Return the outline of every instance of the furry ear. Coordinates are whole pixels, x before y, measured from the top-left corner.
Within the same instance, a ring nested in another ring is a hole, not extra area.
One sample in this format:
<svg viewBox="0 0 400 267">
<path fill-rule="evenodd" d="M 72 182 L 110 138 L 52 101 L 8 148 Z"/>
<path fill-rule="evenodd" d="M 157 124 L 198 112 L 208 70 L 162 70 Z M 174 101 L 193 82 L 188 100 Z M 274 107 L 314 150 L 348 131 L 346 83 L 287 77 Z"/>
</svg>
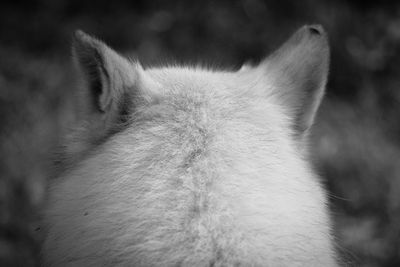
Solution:
<svg viewBox="0 0 400 267">
<path fill-rule="evenodd" d="M 296 135 L 303 136 L 313 123 L 314 117 L 322 98 L 324 92 L 328 74 L 329 56 L 329 47 L 326 33 L 322 27 L 318 25 L 305 26 L 300 29 L 274 53 L 261 63 L 262 68 L 267 71 L 267 76 L 274 86 L 273 93 L 289 112 L 289 114 L 293 119 L 293 124 Z"/>
<path fill-rule="evenodd" d="M 127 88 L 132 87 L 135 83 L 135 68 L 132 64 L 108 47 L 102 42 L 79 30 L 75 32 L 73 43 L 72 52 L 77 64 L 79 70 L 83 75 L 83 79 L 85 84 L 84 93 L 84 105 L 95 112 L 106 113 L 111 111 L 113 102 L 118 100 Z"/>
<path fill-rule="evenodd" d="M 118 129 L 121 124 L 127 120 L 132 112 L 138 105 L 148 103 L 154 101 L 157 90 L 159 86 L 148 76 L 139 63 L 132 63 L 118 54 L 102 42 L 79 30 L 75 32 L 73 42 L 72 51 L 77 68 L 83 79 L 83 85 L 79 93 L 79 97 L 82 119 L 78 128 L 69 138 L 67 147 L 73 155 L 85 151 L 92 145 L 97 143 L 105 138 L 109 134 Z"/>
<path fill-rule="evenodd" d="M 139 63 L 131 63 L 125 58 L 121 56 L 98 39 L 94 38 L 79 30 L 76 30 L 73 41 L 72 52 L 79 71 L 83 75 L 84 87 L 81 95 L 83 99 L 82 105 L 87 108 L 85 112 L 101 114 L 103 119 L 107 119 L 114 116 L 116 111 L 121 108 L 122 104 L 134 105 L 141 101 L 151 102 L 155 96 L 159 86 L 147 76 L 145 72 Z M 131 101 L 136 103 L 125 103 Z"/>
</svg>

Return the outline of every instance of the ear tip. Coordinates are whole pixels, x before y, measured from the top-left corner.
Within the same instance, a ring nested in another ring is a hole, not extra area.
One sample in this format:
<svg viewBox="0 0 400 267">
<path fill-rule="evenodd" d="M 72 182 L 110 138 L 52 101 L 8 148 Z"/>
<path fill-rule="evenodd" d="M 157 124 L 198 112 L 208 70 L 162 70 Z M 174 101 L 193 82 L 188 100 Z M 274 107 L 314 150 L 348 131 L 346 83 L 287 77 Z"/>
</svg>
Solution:
<svg viewBox="0 0 400 267">
<path fill-rule="evenodd" d="M 306 25 L 300 28 L 295 35 L 298 37 L 294 39 L 296 39 L 303 43 L 307 44 L 307 46 L 313 47 L 317 51 L 321 51 L 325 53 L 329 53 L 329 44 L 328 35 L 323 26 L 319 24 L 312 24 L 310 25 Z"/>
<path fill-rule="evenodd" d="M 89 35 L 83 31 L 79 29 L 76 29 L 73 35 L 73 39 L 74 43 L 85 43 L 89 42 L 94 39 Z"/>
<path fill-rule="evenodd" d="M 320 36 L 326 36 L 326 32 L 324 28 L 321 24 L 313 24 L 311 25 L 306 25 L 302 28 L 305 30 L 309 32 L 310 34 Z"/>
<path fill-rule="evenodd" d="M 76 39 L 81 39 L 85 37 L 86 36 L 88 35 L 83 31 L 80 29 L 78 29 L 74 31 L 74 33 L 73 37 Z"/>
<path fill-rule="evenodd" d="M 78 29 L 74 32 L 72 40 L 72 48 L 73 54 L 86 54 L 90 51 L 94 49 L 103 49 L 104 45 L 103 43 L 96 38 L 91 36 L 83 31 L 79 29 Z"/>
<path fill-rule="evenodd" d="M 309 25 L 305 25 L 298 30 L 297 31 L 294 35 L 295 37 L 296 35 L 298 39 L 315 40 L 319 40 L 326 41 L 328 40 L 328 35 L 323 26 L 319 24 L 313 24 Z"/>
</svg>

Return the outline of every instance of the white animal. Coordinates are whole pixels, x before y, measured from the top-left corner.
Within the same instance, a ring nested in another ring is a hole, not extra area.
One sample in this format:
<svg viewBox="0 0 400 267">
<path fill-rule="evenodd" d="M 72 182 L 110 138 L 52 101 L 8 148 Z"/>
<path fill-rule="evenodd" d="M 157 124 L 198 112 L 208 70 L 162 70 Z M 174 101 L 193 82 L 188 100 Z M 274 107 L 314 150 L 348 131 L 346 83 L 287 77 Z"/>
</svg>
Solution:
<svg viewBox="0 0 400 267">
<path fill-rule="evenodd" d="M 247 66 L 237 71 L 172 66 L 143 69 L 138 62 L 130 62 L 98 40 L 78 31 L 74 39 L 73 51 L 84 81 L 80 97 L 84 118 L 67 145 L 70 168 L 50 183 L 48 203 L 43 222 L 47 233 L 43 248 L 43 265 L 51 266 L 337 266 L 326 193 L 307 160 L 307 134 L 323 95 L 328 73 L 329 51 L 326 33 L 320 25 L 302 27 L 279 49 L 255 67 Z"/>
</svg>

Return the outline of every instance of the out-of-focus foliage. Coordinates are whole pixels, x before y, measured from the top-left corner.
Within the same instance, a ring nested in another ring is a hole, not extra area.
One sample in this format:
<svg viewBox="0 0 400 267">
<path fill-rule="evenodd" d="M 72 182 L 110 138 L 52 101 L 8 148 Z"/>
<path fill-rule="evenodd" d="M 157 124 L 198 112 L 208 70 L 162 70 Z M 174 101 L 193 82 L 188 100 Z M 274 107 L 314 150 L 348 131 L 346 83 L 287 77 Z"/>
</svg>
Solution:
<svg viewBox="0 0 400 267">
<path fill-rule="evenodd" d="M 0 8 L 0 212 L 0 266 L 27 266 L 37 264 L 41 231 L 36 222 L 44 199 L 45 185 L 51 175 L 50 158 L 67 123 L 73 120 L 74 96 L 76 89 L 70 56 L 70 38 L 74 30 L 80 28 L 105 40 L 112 46 L 131 57 L 137 57 L 146 64 L 162 64 L 166 62 L 198 62 L 215 66 L 239 66 L 245 61 L 257 62 L 281 43 L 298 27 L 307 23 L 322 23 L 329 33 L 332 52 L 331 74 L 326 97 L 318 117 L 311 143 L 317 170 L 321 173 L 329 190 L 336 224 L 335 230 L 339 249 L 346 262 L 358 266 L 400 266 L 400 90 L 400 4 L 395 1 L 287 1 L 263 1 L 259 0 L 221 1 L 106 1 L 48 0 L 22 1 L 1 1 Z"/>
</svg>

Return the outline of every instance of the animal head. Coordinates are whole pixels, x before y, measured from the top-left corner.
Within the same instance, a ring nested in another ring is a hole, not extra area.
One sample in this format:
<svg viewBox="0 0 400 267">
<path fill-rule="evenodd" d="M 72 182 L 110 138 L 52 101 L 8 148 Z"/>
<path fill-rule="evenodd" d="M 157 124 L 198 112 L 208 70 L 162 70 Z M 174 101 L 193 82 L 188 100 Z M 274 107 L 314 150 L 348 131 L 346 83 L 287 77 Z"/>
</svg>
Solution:
<svg viewBox="0 0 400 267">
<path fill-rule="evenodd" d="M 131 61 L 113 51 L 102 42 L 79 31 L 75 35 L 73 53 L 83 81 L 80 92 L 81 111 L 83 118 L 68 147 L 69 157 L 76 158 L 85 155 L 84 159 L 51 185 L 51 194 L 46 216 L 49 231 L 44 247 L 46 260 L 56 266 L 72 262 L 90 266 L 118 263 L 124 265 L 197 266 L 209 264 L 218 266 L 249 265 L 296 266 L 335 266 L 335 261 L 325 194 L 303 155 L 305 139 L 321 100 L 327 78 L 329 53 L 326 34 L 320 26 L 305 26 L 295 33 L 286 43 L 256 66 L 245 66 L 237 71 L 171 66 L 145 69 L 136 61 Z"/>
<path fill-rule="evenodd" d="M 130 60 L 120 55 L 99 40 L 88 35 L 81 31 L 76 31 L 73 46 L 73 53 L 76 65 L 82 81 L 79 98 L 83 118 L 77 130 L 71 134 L 67 147 L 67 153 L 72 159 L 89 150 L 129 124 L 141 120 L 162 117 L 166 120 L 177 115 L 173 107 L 188 111 L 197 105 L 198 111 L 203 108 L 204 116 L 209 116 L 209 121 L 220 119 L 224 121 L 229 120 L 229 116 L 236 112 L 248 113 L 252 121 L 268 128 L 272 124 L 279 124 L 284 132 L 289 132 L 292 139 L 301 147 L 305 139 L 323 95 L 327 79 L 329 59 L 329 50 L 326 33 L 320 25 L 303 26 L 277 50 L 255 66 L 244 65 L 239 71 L 225 71 L 188 67 L 170 66 L 144 69 L 139 62 Z"/>
</svg>

